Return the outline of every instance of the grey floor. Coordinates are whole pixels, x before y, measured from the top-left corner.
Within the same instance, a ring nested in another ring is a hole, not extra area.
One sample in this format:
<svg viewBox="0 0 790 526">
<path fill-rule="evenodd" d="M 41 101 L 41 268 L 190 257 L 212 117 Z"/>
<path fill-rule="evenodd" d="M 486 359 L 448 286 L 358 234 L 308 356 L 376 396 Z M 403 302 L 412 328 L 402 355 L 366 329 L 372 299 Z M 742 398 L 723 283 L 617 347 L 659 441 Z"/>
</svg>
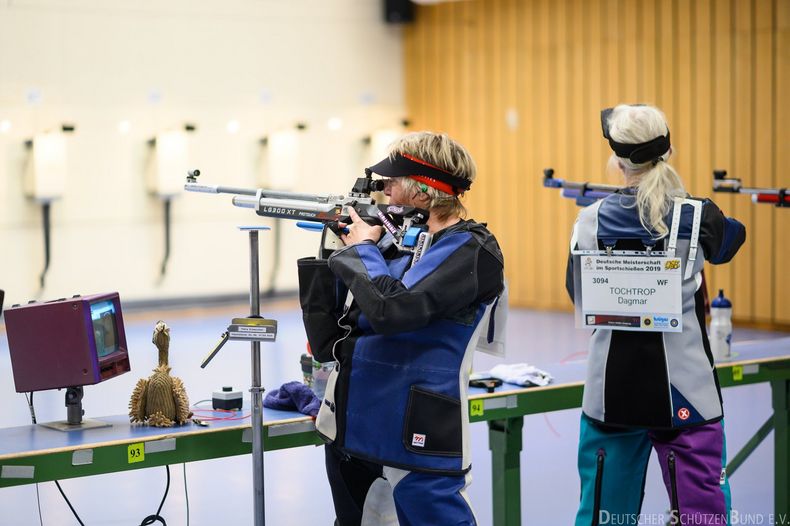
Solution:
<svg viewBox="0 0 790 526">
<path fill-rule="evenodd" d="M 204 371 L 198 365 L 233 316 L 246 314 L 246 306 L 228 308 L 126 313 L 126 328 L 133 372 L 86 389 L 84 404 L 87 417 L 124 413 L 134 384 L 156 365 L 156 350 L 150 342 L 153 326 L 160 317 L 171 326 L 171 362 L 174 374 L 183 378 L 192 402 L 211 397 L 211 392 L 224 384 L 246 389 L 250 383 L 248 344 L 230 343 Z M 522 458 L 522 525 L 572 525 L 579 494 L 575 463 L 579 409 L 526 417 Z M 251 468 L 248 456 L 185 464 L 171 467 L 171 486 L 162 513 L 170 526 L 187 524 L 187 494 L 190 525 L 252 525 Z M 323 470 L 322 448 L 306 447 L 265 453 L 265 497 L 267 525 L 331 525 L 333 520 L 331 501 Z M 157 509 L 165 487 L 166 473 L 162 467 L 62 481 L 62 486 L 86 525 L 135 525 Z M 586 333 L 574 330 L 571 315 L 513 309 L 510 313 L 508 363 L 526 361 L 549 369 L 551 363 L 585 358 Z M 263 348 L 263 384 L 268 389 L 301 377 L 299 357 L 305 350 L 305 336 L 295 302 L 284 301 L 263 307 L 264 314 L 279 320 L 278 342 Z M 43 524 L 50 526 L 77 524 L 53 483 L 0 489 L 0 525 L 39 525 L 38 488 Z M 772 434 L 732 478 L 733 508 L 743 516 L 762 517 L 766 524 L 773 505 L 773 461 Z M 727 445 L 731 457 L 771 414 L 770 391 L 766 384 L 726 389 L 724 395 L 727 418 Z M 491 526 L 491 463 L 487 443 L 487 427 L 483 423 L 472 425 L 474 481 L 469 492 L 480 526 Z M 31 421 L 24 396 L 15 392 L 3 324 L 0 328 L 0 427 L 27 425 Z M 668 505 L 657 464 L 651 460 L 643 510 L 648 517 L 666 513 Z M 63 392 L 51 391 L 34 396 L 38 422 L 64 419 Z M 778 334 L 736 328 L 735 341 L 773 338 Z M 481 354 L 476 359 L 475 370 L 486 370 L 499 361 Z"/>
</svg>

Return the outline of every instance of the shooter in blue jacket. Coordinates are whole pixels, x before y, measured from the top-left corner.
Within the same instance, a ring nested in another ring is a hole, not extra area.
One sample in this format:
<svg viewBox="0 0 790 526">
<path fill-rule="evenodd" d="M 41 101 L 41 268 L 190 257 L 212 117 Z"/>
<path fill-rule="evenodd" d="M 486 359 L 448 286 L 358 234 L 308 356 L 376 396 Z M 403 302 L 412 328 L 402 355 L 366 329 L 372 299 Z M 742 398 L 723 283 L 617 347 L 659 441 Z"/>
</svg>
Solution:
<svg viewBox="0 0 790 526">
<path fill-rule="evenodd" d="M 384 192 L 392 205 L 415 206 L 429 211 L 428 227 L 434 238 L 430 247 L 415 264 L 411 253 L 397 250 L 380 227 L 366 224 L 351 210 L 352 222 L 342 239 L 346 245 L 325 260 L 306 259 L 299 262 L 300 295 L 306 331 L 314 354 L 320 362 L 338 360 L 337 376 L 330 380 L 317 428 L 330 444 L 326 449 L 326 466 L 339 526 L 360 525 L 372 484 L 385 482 L 393 497 L 400 525 L 477 524 L 464 490 L 471 480 L 467 388 L 474 346 L 504 287 L 502 253 L 494 236 L 480 223 L 463 219 L 466 211 L 459 198 L 469 189 L 477 171 L 470 154 L 459 144 L 443 134 L 420 132 L 406 135 L 391 145 L 389 156 L 369 169 L 387 178 Z"/>
</svg>

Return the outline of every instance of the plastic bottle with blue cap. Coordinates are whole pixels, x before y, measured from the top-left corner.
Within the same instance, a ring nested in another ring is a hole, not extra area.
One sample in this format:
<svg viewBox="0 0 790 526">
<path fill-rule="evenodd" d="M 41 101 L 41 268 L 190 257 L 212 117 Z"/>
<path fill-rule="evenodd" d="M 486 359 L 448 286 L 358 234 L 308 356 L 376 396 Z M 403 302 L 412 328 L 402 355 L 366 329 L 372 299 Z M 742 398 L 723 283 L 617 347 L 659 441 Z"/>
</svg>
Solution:
<svg viewBox="0 0 790 526">
<path fill-rule="evenodd" d="M 723 290 L 720 289 L 718 296 L 711 302 L 711 320 L 709 334 L 712 355 L 716 362 L 727 360 L 731 358 L 732 316 L 732 304 L 729 299 L 724 296 Z"/>
</svg>

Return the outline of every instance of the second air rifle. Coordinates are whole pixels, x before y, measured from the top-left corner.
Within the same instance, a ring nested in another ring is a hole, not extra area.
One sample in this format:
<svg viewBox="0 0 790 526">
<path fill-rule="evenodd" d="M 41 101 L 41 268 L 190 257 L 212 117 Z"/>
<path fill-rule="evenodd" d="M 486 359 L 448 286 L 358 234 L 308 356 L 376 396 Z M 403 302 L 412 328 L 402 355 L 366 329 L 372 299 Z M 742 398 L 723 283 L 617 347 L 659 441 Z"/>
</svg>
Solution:
<svg viewBox="0 0 790 526">
<path fill-rule="evenodd" d="M 323 232 L 318 256 L 324 258 L 344 245 L 339 237 L 343 230 L 338 223 L 351 224 L 347 208 L 352 207 L 363 221 L 371 225 L 381 225 L 392 237 L 394 244 L 401 250 L 414 252 L 413 265 L 430 246 L 431 238 L 427 224 L 430 212 L 419 208 L 396 205 L 377 204 L 371 193 L 383 190 L 384 184 L 382 180 L 374 180 L 367 169 L 365 177 L 358 178 L 348 195 L 321 195 L 262 189 L 252 189 L 201 184 L 197 182 L 200 170 L 190 170 L 187 175 L 185 191 L 218 194 L 233 194 L 232 202 L 234 206 L 253 209 L 258 216 L 295 220 L 300 227 Z"/>
<path fill-rule="evenodd" d="M 756 188 L 744 187 L 739 178 L 728 178 L 726 170 L 714 170 L 713 192 L 750 194 L 754 203 L 767 204 L 773 204 L 779 207 L 790 207 L 790 188 Z M 574 199 L 579 206 L 588 206 L 598 200 L 623 189 L 624 188 L 612 185 L 573 182 L 554 178 L 554 170 L 546 167 L 543 171 L 543 186 L 549 188 L 562 188 L 562 197 Z"/>
<path fill-rule="evenodd" d="M 774 204 L 778 207 L 790 207 L 790 189 L 786 188 L 752 188 L 743 186 L 740 179 L 736 178 L 728 178 L 726 170 L 714 170 L 713 174 L 714 178 L 713 191 L 717 192 L 738 193 L 751 194 L 753 202 Z"/>
</svg>

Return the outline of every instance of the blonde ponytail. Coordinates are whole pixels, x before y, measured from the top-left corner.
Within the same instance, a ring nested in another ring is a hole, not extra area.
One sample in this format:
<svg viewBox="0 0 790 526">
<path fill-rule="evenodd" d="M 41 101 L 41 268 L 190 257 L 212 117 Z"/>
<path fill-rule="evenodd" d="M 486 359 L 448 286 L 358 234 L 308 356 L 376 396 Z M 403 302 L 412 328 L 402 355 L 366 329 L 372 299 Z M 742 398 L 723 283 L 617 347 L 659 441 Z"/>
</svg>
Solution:
<svg viewBox="0 0 790 526">
<path fill-rule="evenodd" d="M 640 221 L 643 227 L 660 238 L 668 234 L 669 229 L 664 220 L 670 209 L 675 198 L 685 197 L 687 193 L 679 176 L 672 166 L 667 162 L 672 150 L 668 149 L 665 153 L 653 160 L 645 163 L 635 164 L 630 159 L 619 157 L 613 154 L 611 161 L 616 159 L 630 185 L 637 188 L 636 200 L 635 204 L 639 212 Z M 620 105 L 613 109 L 608 122 L 610 137 L 619 143 L 632 144 L 645 143 L 660 136 L 668 134 L 668 128 L 664 114 L 654 106 L 640 105 L 634 106 Z"/>
<path fill-rule="evenodd" d="M 672 205 L 674 198 L 679 197 L 685 197 L 686 193 L 680 178 L 672 166 L 662 160 L 641 175 L 637 187 L 636 202 L 641 224 L 647 230 L 656 233 L 657 238 L 661 238 L 669 233 L 669 229 L 664 220 Z"/>
</svg>

